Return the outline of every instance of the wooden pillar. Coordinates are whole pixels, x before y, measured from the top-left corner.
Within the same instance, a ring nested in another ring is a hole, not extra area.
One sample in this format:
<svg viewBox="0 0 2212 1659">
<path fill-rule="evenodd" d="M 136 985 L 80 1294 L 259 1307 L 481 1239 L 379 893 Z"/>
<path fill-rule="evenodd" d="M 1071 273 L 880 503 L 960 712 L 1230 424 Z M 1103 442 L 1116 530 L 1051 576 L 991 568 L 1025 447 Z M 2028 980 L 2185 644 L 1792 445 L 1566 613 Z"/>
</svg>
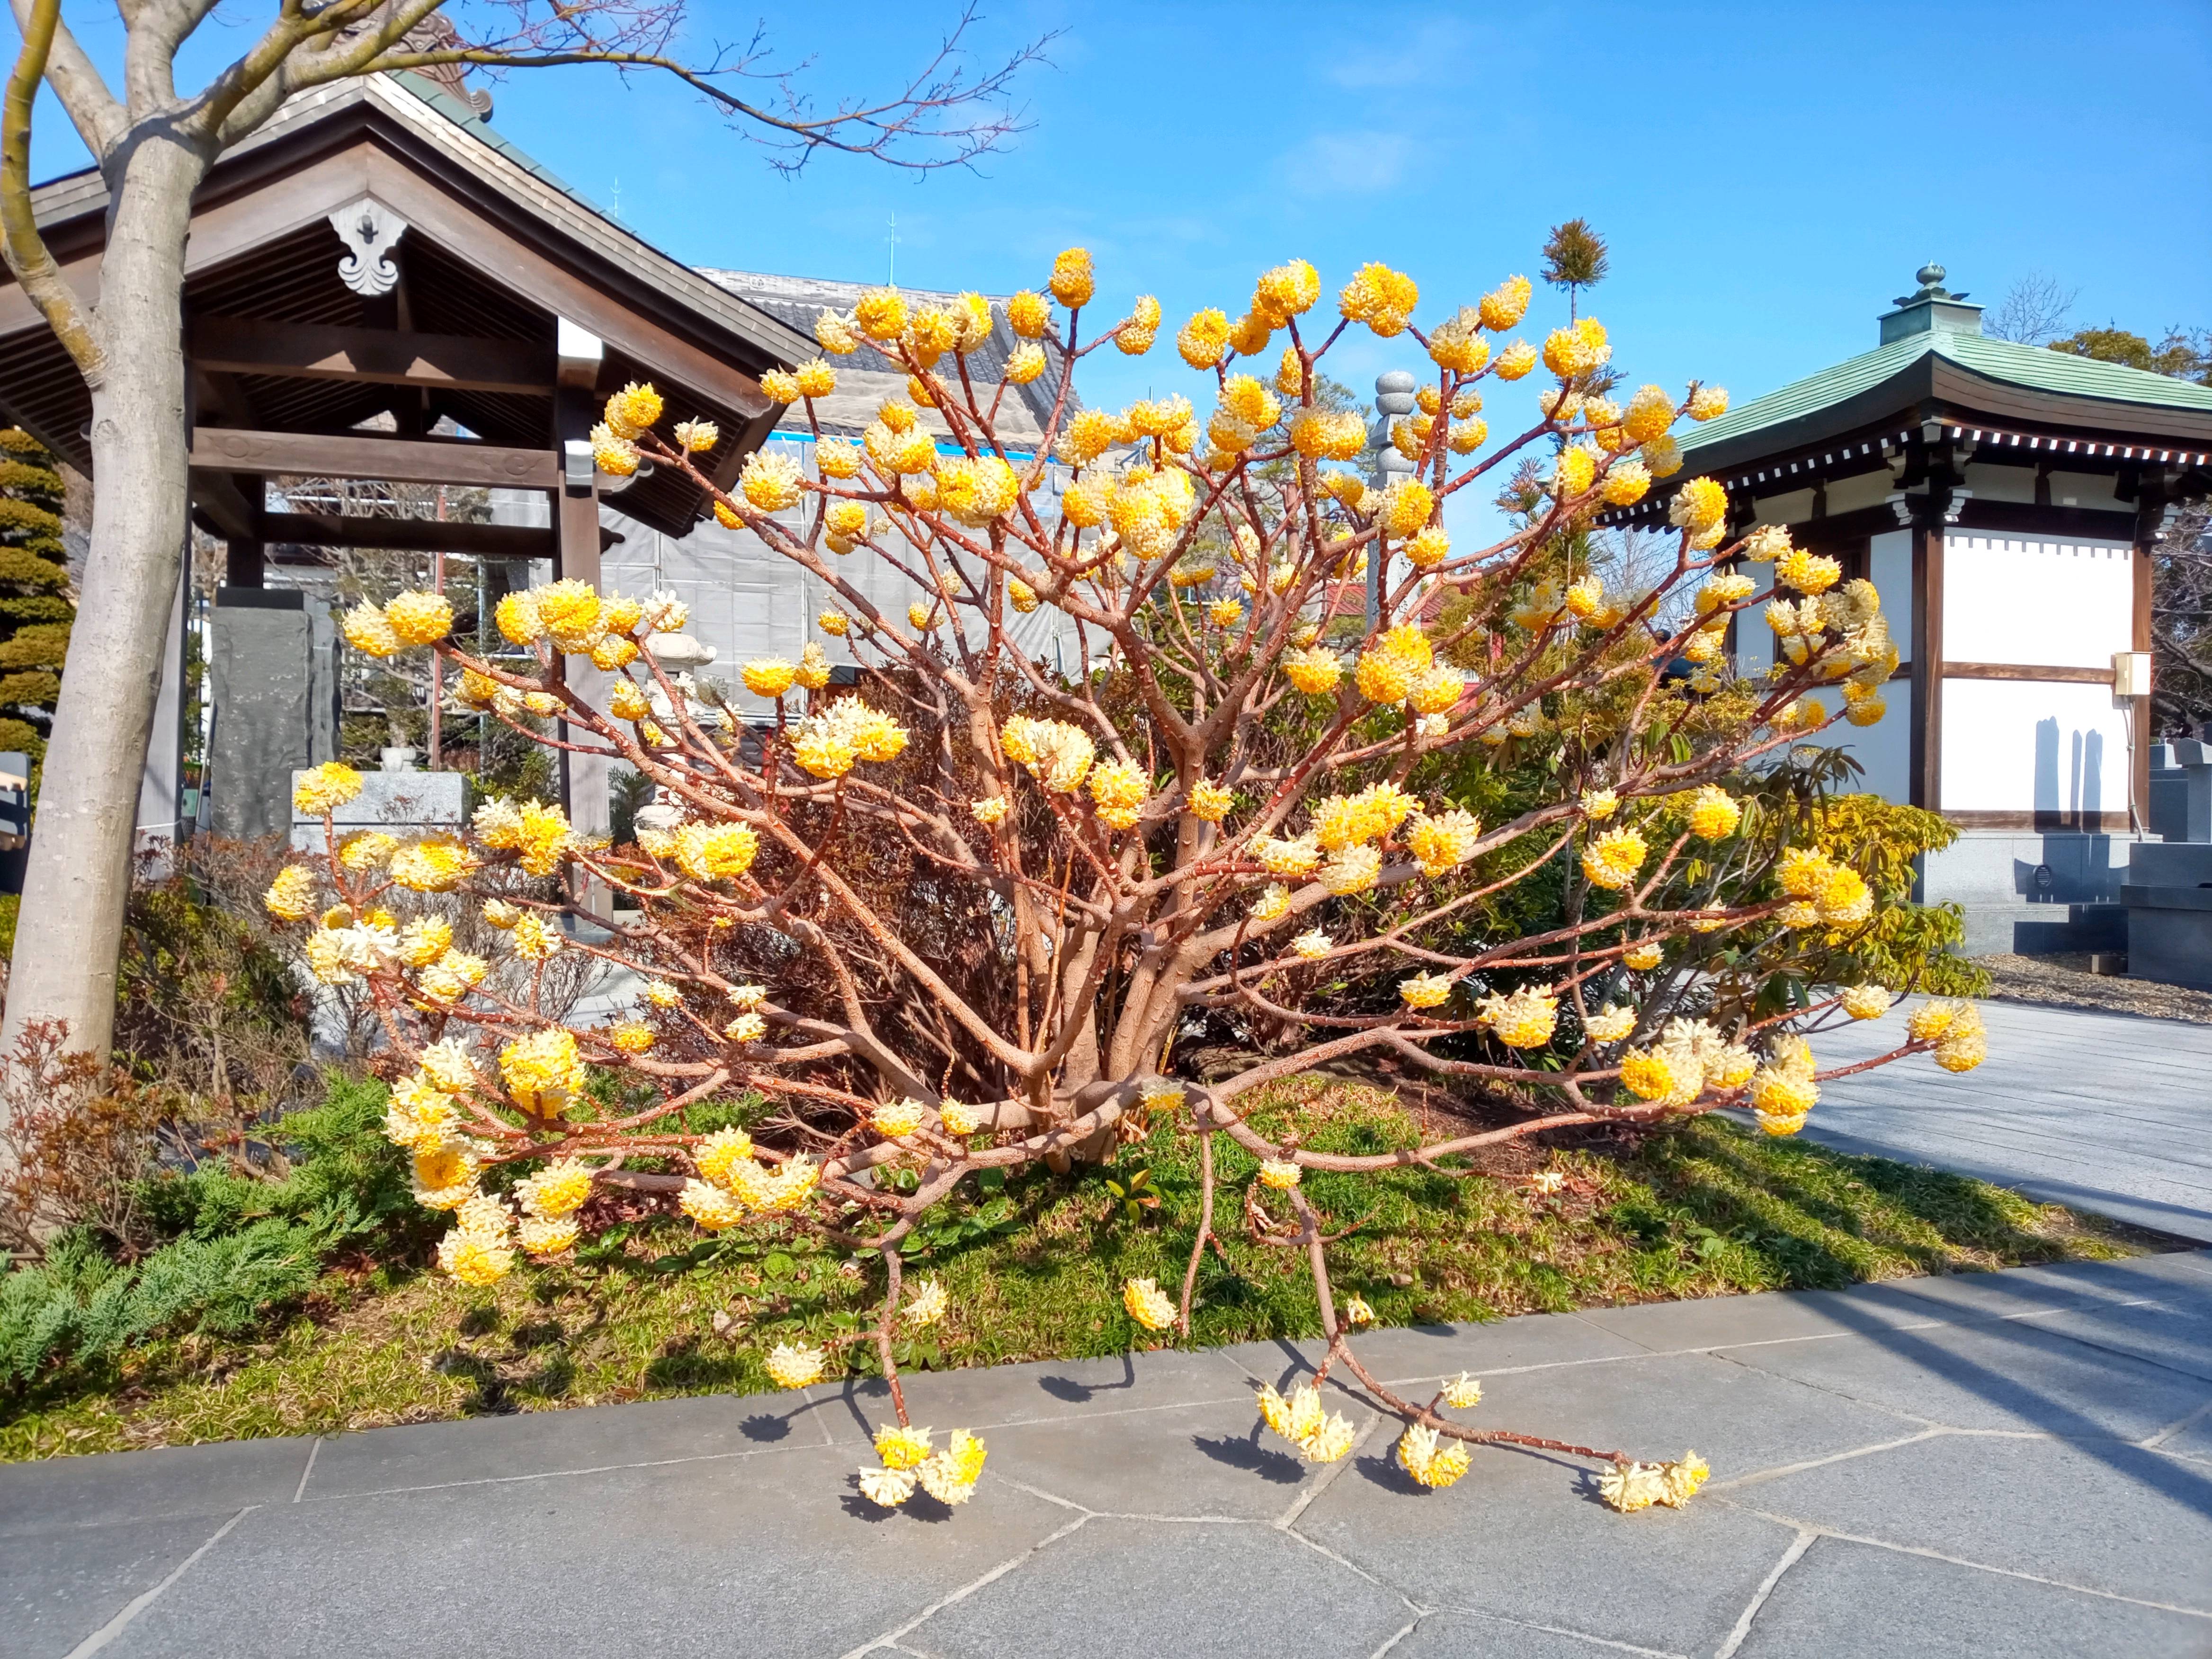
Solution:
<svg viewBox="0 0 2212 1659">
<path fill-rule="evenodd" d="M 2163 523 L 2165 501 L 2163 489 L 2153 485 L 2142 489 L 2131 555 L 2133 585 L 2130 648 L 2145 653 L 2153 651 L 2153 621 L 2154 604 L 2154 566 L 2153 552 Z M 2153 699 L 2149 695 L 2131 698 L 2130 805 L 2130 828 L 2139 835 L 2148 835 L 2150 750 L 2158 735 L 2153 725 Z M 2155 664 L 2152 685 L 2155 688 Z"/>
<path fill-rule="evenodd" d="M 599 340 L 562 319 L 558 321 L 556 351 L 559 384 L 555 396 L 555 440 L 559 452 L 561 483 L 552 497 L 560 578 L 583 581 L 601 589 L 601 549 L 597 474 L 589 434 L 600 412 L 595 382 L 604 354 Z M 610 777 L 605 759 L 563 752 L 562 773 L 564 803 L 571 823 L 580 836 L 605 837 L 611 829 Z M 567 681 L 574 691 L 597 708 L 605 707 L 605 676 L 581 657 L 566 658 Z M 611 915 L 611 894 L 596 882 L 574 895 L 578 902 L 601 916 Z"/>
<path fill-rule="evenodd" d="M 235 536 L 227 538 L 224 585 L 234 587 L 259 589 L 265 586 L 265 541 L 258 533 L 249 536 Z M 258 532 L 265 514 L 266 483 L 259 475 L 231 475 L 230 482 L 238 489 L 247 519 Z"/>
<path fill-rule="evenodd" d="M 264 586 L 265 570 L 265 544 L 260 539 L 234 538 L 227 539 L 225 586 L 258 589 Z"/>
<path fill-rule="evenodd" d="M 1911 653 L 1911 738 L 1909 804 L 1931 811 L 1942 810 L 1942 690 L 1944 553 L 1943 530 L 1940 520 L 1912 530 L 1912 581 L 1914 603 Z"/>
</svg>

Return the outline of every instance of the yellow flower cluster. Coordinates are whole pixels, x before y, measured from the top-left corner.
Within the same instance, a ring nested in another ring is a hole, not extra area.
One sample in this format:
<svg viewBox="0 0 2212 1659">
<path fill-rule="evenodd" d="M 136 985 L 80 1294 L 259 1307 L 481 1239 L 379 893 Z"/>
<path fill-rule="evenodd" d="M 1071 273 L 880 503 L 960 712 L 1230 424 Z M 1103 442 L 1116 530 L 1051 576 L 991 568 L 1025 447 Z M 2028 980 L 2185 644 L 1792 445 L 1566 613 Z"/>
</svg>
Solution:
<svg viewBox="0 0 2212 1659">
<path fill-rule="evenodd" d="M 939 507 L 965 526 L 981 529 L 1012 509 L 1021 494 L 1020 478 L 1008 462 L 996 456 L 947 457 L 936 468 Z"/>
<path fill-rule="evenodd" d="M 1916 1011 L 1908 1023 L 1908 1032 L 1914 1042 L 1935 1042 L 1934 1055 L 1938 1064 L 1948 1072 L 1961 1073 L 1976 1068 L 1986 1056 L 1986 1030 L 1978 1010 L 1966 1001 L 1933 1000 Z"/>
<path fill-rule="evenodd" d="M 1752 1102 L 1759 1127 L 1771 1136 L 1787 1136 L 1798 1133 L 1819 1097 L 1820 1090 L 1814 1077 L 1816 1064 L 1809 1045 L 1801 1037 L 1785 1036 L 1776 1042 L 1766 1065 L 1759 1068 L 1751 1079 Z"/>
<path fill-rule="evenodd" d="M 1441 1441 L 1437 1430 L 1417 1425 L 1408 1426 L 1397 1443 L 1395 1456 L 1404 1471 L 1422 1486 L 1436 1490 L 1450 1486 L 1467 1472 L 1470 1461 L 1467 1445 L 1459 1440 Z"/>
<path fill-rule="evenodd" d="M 1224 818 L 1233 805 L 1233 794 L 1227 787 L 1209 779 L 1200 778 L 1190 789 L 1184 810 L 1194 817 L 1208 823 L 1218 823 Z"/>
<path fill-rule="evenodd" d="M 1418 800 L 1392 782 L 1373 784 L 1353 796 L 1330 796 L 1316 805 L 1312 815 L 1312 832 L 1317 846 L 1330 852 L 1380 839 L 1391 834 L 1417 810 Z"/>
<path fill-rule="evenodd" d="M 1090 254 L 1082 247 L 1073 247 L 1065 250 L 1056 257 L 1048 285 L 1054 298 L 1073 311 L 1087 303 L 1095 293 L 1095 277 Z"/>
<path fill-rule="evenodd" d="M 1471 860 L 1482 832 L 1480 819 L 1464 810 L 1453 809 L 1438 815 L 1420 815 L 1413 819 L 1407 832 L 1407 844 L 1425 875 L 1434 879 Z"/>
<path fill-rule="evenodd" d="M 1317 1388 L 1313 1383 L 1299 1383 L 1285 1399 L 1273 1385 L 1263 1385 L 1257 1394 L 1257 1405 L 1265 1426 L 1295 1446 L 1304 1459 L 1314 1463 L 1333 1463 L 1341 1459 L 1350 1449 L 1357 1433 L 1343 1413 L 1327 1413 Z"/>
<path fill-rule="evenodd" d="M 1688 481 L 1679 489 L 1668 505 L 1669 523 L 1687 532 L 1691 548 L 1701 550 L 1717 544 L 1724 532 L 1728 506 L 1726 490 L 1712 478 L 1699 477 Z"/>
<path fill-rule="evenodd" d="M 747 824 L 719 823 L 684 824 L 676 831 L 675 861 L 684 874 L 699 882 L 740 878 L 750 868 L 758 851 L 758 835 Z"/>
<path fill-rule="evenodd" d="M 771 1382 L 783 1389 L 805 1388 L 819 1380 L 825 1370 L 826 1356 L 822 1348 L 803 1344 L 778 1343 L 765 1358 L 764 1367 Z"/>
<path fill-rule="evenodd" d="M 1089 774 L 1089 787 L 1096 803 L 1098 818 L 1115 829 L 1133 829 L 1141 817 L 1149 791 L 1149 781 L 1143 769 L 1133 761 L 1109 760 L 1097 763 Z"/>
<path fill-rule="evenodd" d="M 1090 734 L 1067 723 L 1017 715 L 1006 720 L 1001 731 L 1001 746 L 1007 757 L 1025 767 L 1044 788 L 1054 793 L 1072 794 L 1080 787 L 1091 766 L 1097 750 Z"/>
<path fill-rule="evenodd" d="M 930 1429 L 888 1425 L 875 1435 L 874 1446 L 883 1467 L 860 1472 L 859 1483 L 863 1496 L 883 1508 L 895 1508 L 909 1499 L 918 1486 L 940 1502 L 954 1506 L 971 1498 L 988 1455 L 983 1441 L 965 1431 L 953 1431 L 945 1449 L 932 1454 Z"/>
<path fill-rule="evenodd" d="M 264 896 L 264 908 L 273 916 L 283 921 L 296 922 L 304 921 L 315 912 L 316 883 L 312 869 L 304 865 L 288 865 L 279 871 Z"/>
<path fill-rule="evenodd" d="M 1623 1056 L 1622 1083 L 1642 1099 L 1677 1106 L 1690 1104 L 1709 1088 L 1727 1091 L 1741 1088 L 1753 1077 L 1757 1061 L 1747 1047 L 1729 1042 L 1705 1019 L 1670 1019 L 1654 1044 Z"/>
<path fill-rule="evenodd" d="M 1539 1048 L 1550 1041 L 1556 1026 L 1558 1000 L 1532 987 L 1523 987 L 1508 994 L 1491 994 L 1480 1000 L 1479 1012 L 1501 1042 L 1511 1048 Z"/>
<path fill-rule="evenodd" d="M 896 758 L 906 748 L 910 733 L 888 714 L 868 707 L 857 695 L 848 695 L 824 709 L 801 720 L 793 730 L 791 739 L 793 758 L 811 776 L 830 781 L 844 775 L 859 762 L 879 763 Z"/>
<path fill-rule="evenodd" d="M 1602 1011 L 1586 1016 L 1583 1023 L 1586 1036 L 1594 1042 L 1619 1042 L 1629 1036 L 1635 1029 L 1638 1017 L 1635 1008 L 1608 1004 Z"/>
<path fill-rule="evenodd" d="M 522 1110 L 541 1116 L 556 1116 L 565 1109 L 568 1099 L 583 1088 L 586 1072 L 574 1034 L 563 1028 L 551 1025 L 509 1042 L 500 1051 L 498 1063 L 503 1082 L 512 1099 Z"/>
<path fill-rule="evenodd" d="M 1784 851 L 1779 869 L 1781 885 L 1790 901 L 1778 915 L 1784 926 L 1798 928 L 1824 926 L 1838 928 L 1865 921 L 1873 913 L 1874 901 L 1870 886 L 1856 871 L 1834 863 L 1825 853 L 1812 848 L 1793 848 Z"/>
<path fill-rule="evenodd" d="M 1374 703 L 1395 703 L 1405 700 L 1433 665 L 1433 650 L 1419 627 L 1405 623 L 1386 630 L 1372 647 L 1360 653 L 1355 670 L 1355 684 L 1361 695 Z"/>
<path fill-rule="evenodd" d="M 1644 838 L 1634 830 L 1624 827 L 1609 830 L 1590 840 L 1584 848 L 1580 862 L 1585 877 L 1594 886 L 1617 890 L 1627 889 L 1633 882 L 1649 854 Z"/>
<path fill-rule="evenodd" d="M 915 1133 L 926 1121 L 927 1109 L 922 1102 L 909 1097 L 898 1102 L 878 1104 L 872 1112 L 870 1121 L 876 1132 L 888 1139 L 899 1139 Z"/>
<path fill-rule="evenodd" d="M 1343 661 L 1334 653 L 1317 644 L 1302 649 L 1287 651 L 1281 659 L 1282 671 L 1296 689 L 1309 696 L 1325 696 L 1334 691 L 1343 676 Z"/>
<path fill-rule="evenodd" d="M 445 1235 L 438 1245 L 437 1258 L 441 1269 L 465 1285 L 480 1287 L 495 1283 L 513 1269 L 514 1256 L 510 1237 L 512 1218 L 506 1207 L 495 1200 L 475 1196 L 457 1206 L 459 1224 Z"/>
<path fill-rule="evenodd" d="M 1890 1010 L 1895 1000 L 1893 993 L 1881 985 L 1869 983 L 1847 988 L 1842 992 L 1839 1000 L 1844 1011 L 1855 1020 L 1864 1021 L 1881 1018 Z"/>
<path fill-rule="evenodd" d="M 1517 325 L 1526 313 L 1533 294 L 1533 287 L 1527 277 L 1516 274 L 1482 297 L 1478 307 L 1481 326 L 1494 332 L 1503 332 Z"/>
<path fill-rule="evenodd" d="M 1194 314 L 1177 334 L 1176 343 L 1179 354 L 1192 368 L 1203 370 L 1218 367 L 1227 352 L 1231 323 L 1224 312 L 1217 308 L 1205 308 Z"/>
<path fill-rule="evenodd" d="M 775 1168 L 764 1167 L 753 1155 L 749 1139 L 741 1152 L 732 1141 L 715 1146 L 709 1142 L 701 1146 L 705 1157 L 694 1158 L 702 1176 L 687 1180 L 678 1194 L 678 1207 L 697 1224 L 709 1231 L 723 1231 L 752 1214 L 788 1214 L 800 1208 L 819 1183 L 822 1166 L 811 1158 L 798 1156 Z M 758 1014 L 740 1016 L 758 1022 Z"/>
<path fill-rule="evenodd" d="M 358 797 L 364 785 L 361 774 L 338 762 L 328 762 L 307 771 L 295 785 L 294 799 L 295 809 L 308 817 L 326 817 Z"/>
<path fill-rule="evenodd" d="M 1452 981 L 1449 976 L 1424 971 L 1401 981 L 1398 986 L 1399 994 L 1408 1008 L 1418 1011 L 1438 1006 L 1449 1000 L 1452 993 Z"/>
<path fill-rule="evenodd" d="M 1691 832 L 1704 840 L 1722 840 L 1734 834 L 1741 818 L 1741 805 L 1717 786 L 1707 785 L 1696 791 L 1688 804 L 1686 816 Z"/>
<path fill-rule="evenodd" d="M 452 836 L 434 835 L 399 849 L 392 855 L 390 876 L 395 884 L 410 890 L 441 893 L 453 891 L 477 866 L 464 843 Z"/>
<path fill-rule="evenodd" d="M 1157 1331 L 1168 1329 L 1176 1316 L 1175 1306 L 1151 1276 L 1126 1279 L 1123 1290 L 1123 1300 L 1126 1310 L 1134 1322 L 1146 1329 Z"/>
<path fill-rule="evenodd" d="M 1590 373 L 1609 361 L 1611 351 L 1605 327 L 1594 317 L 1584 317 L 1571 326 L 1552 331 L 1547 337 L 1541 356 L 1547 367 L 1563 380 L 1571 380 Z"/>
</svg>

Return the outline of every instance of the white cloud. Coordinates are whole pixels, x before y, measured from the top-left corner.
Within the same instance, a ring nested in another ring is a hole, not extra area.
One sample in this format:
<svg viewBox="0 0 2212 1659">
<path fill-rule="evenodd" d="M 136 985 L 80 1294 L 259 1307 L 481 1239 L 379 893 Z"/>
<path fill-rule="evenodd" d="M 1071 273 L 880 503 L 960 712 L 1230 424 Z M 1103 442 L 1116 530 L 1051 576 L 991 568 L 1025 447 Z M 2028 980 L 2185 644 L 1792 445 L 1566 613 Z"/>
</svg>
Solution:
<svg viewBox="0 0 2212 1659">
<path fill-rule="evenodd" d="M 1382 191 L 1397 185 L 1414 153 L 1414 139 L 1403 134 L 1372 129 L 1316 133 L 1287 154 L 1283 163 L 1294 187 L 1312 193 L 1342 191 Z"/>
<path fill-rule="evenodd" d="M 1333 52 L 1322 72 L 1328 82 L 1348 89 L 1380 90 L 1408 88 L 1457 77 L 1463 73 L 1476 33 L 1464 19 L 1449 15 L 1431 17 L 1398 33 L 1398 38 L 1387 46 Z"/>
</svg>

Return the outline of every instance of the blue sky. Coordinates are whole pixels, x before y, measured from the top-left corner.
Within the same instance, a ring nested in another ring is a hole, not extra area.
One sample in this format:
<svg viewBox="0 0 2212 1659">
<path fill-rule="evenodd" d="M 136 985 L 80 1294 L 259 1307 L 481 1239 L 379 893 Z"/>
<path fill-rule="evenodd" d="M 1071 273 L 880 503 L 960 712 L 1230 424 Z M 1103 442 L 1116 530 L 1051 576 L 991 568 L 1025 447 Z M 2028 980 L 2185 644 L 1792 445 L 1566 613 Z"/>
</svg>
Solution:
<svg viewBox="0 0 2212 1659">
<path fill-rule="evenodd" d="M 586 69 L 514 74 L 495 87 L 496 127 L 645 237 L 690 262 L 881 281 L 895 213 L 898 277 L 911 286 L 997 290 L 1040 283 L 1057 248 L 1081 241 L 1097 259 L 1103 304 L 1156 292 L 1174 325 L 1200 304 L 1239 310 L 1260 268 L 1292 256 L 1313 258 L 1333 290 L 1360 260 L 1379 258 L 1416 275 L 1431 319 L 1535 261 L 1547 225 L 1585 215 L 1612 240 L 1613 274 L 1591 301 L 1633 380 L 1715 379 L 1744 398 L 1872 346 L 1875 316 L 1930 258 L 1979 300 L 2039 268 L 2081 289 L 2077 319 L 2155 332 L 2169 324 L 2212 325 L 2212 7 L 2202 0 L 2134 0 L 2100 6 L 1955 0 L 1941 7 L 1753 4 L 1435 6 L 988 0 L 978 55 L 1056 28 L 1052 60 L 1020 83 L 1034 128 L 978 171 L 915 177 L 835 156 L 786 181 L 692 94 L 670 82 Z M 792 57 L 816 54 L 808 82 L 823 99 L 894 85 L 955 13 L 954 0 L 780 9 L 772 36 Z M 1087 395 L 1100 401 L 1196 386 L 1163 336 L 1150 358 L 1096 363 Z M 1337 360 L 1337 376 L 1364 391 L 1409 347 L 1358 336 Z M 694 0 L 694 46 L 750 33 L 755 9 Z M 237 51 L 268 7 L 231 3 L 203 32 L 202 52 Z M 84 159 L 47 100 L 34 156 L 41 177 Z M 71 3 L 96 50 L 112 47 L 112 11 Z M 1564 301 L 1540 289 L 1532 329 L 1564 314 Z"/>
</svg>

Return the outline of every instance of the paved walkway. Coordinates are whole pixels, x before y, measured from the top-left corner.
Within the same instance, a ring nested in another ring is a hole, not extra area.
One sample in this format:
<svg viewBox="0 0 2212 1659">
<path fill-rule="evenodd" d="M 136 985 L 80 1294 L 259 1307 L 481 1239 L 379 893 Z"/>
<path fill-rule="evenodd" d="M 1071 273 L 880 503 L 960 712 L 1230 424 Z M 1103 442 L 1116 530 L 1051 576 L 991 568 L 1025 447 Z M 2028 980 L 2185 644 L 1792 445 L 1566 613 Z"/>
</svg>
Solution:
<svg viewBox="0 0 2212 1659">
<path fill-rule="evenodd" d="M 920 1656 L 924 1659 L 1513 1656 L 1515 1659 L 1598 1659 L 1620 1652 L 1749 1659 L 2087 1655 L 2170 1659 L 2212 1654 L 2212 1251 L 2132 1261 L 1373 1334 L 1362 1346 L 1378 1375 L 1409 1382 L 1470 1370 L 1486 1379 L 1486 1422 L 1662 1455 L 1704 1452 L 1715 1481 L 1689 1510 L 1618 1516 L 1597 1504 L 1584 1467 L 1538 1454 L 1485 1449 L 1457 1487 L 1423 1494 L 1395 1469 L 1389 1428 L 1346 1400 L 1364 1437 L 1344 1462 L 1310 1470 L 1256 1434 L 1250 1387 L 1306 1370 L 1313 1348 L 1287 1344 L 915 1376 L 916 1420 L 984 1433 L 991 1463 L 971 1504 L 877 1511 L 852 1486 L 880 1406 L 868 1389 L 712 1398 L 0 1467 L 0 1654 L 9 1656 L 421 1656 L 557 1659 L 568 1655 Z"/>
<path fill-rule="evenodd" d="M 1980 1005 L 1989 1031 L 1989 1059 L 1972 1073 L 1948 1074 L 1925 1059 L 1905 1061 L 1826 1085 L 1805 1133 L 1842 1150 L 1907 1159 L 1982 1177 L 2031 1194 L 2212 1243 L 2212 1026 L 1990 1000 Z M 1815 1039 L 1824 1065 L 1878 1054 L 1901 1039 L 1901 1015 L 1847 1027 Z"/>
</svg>

